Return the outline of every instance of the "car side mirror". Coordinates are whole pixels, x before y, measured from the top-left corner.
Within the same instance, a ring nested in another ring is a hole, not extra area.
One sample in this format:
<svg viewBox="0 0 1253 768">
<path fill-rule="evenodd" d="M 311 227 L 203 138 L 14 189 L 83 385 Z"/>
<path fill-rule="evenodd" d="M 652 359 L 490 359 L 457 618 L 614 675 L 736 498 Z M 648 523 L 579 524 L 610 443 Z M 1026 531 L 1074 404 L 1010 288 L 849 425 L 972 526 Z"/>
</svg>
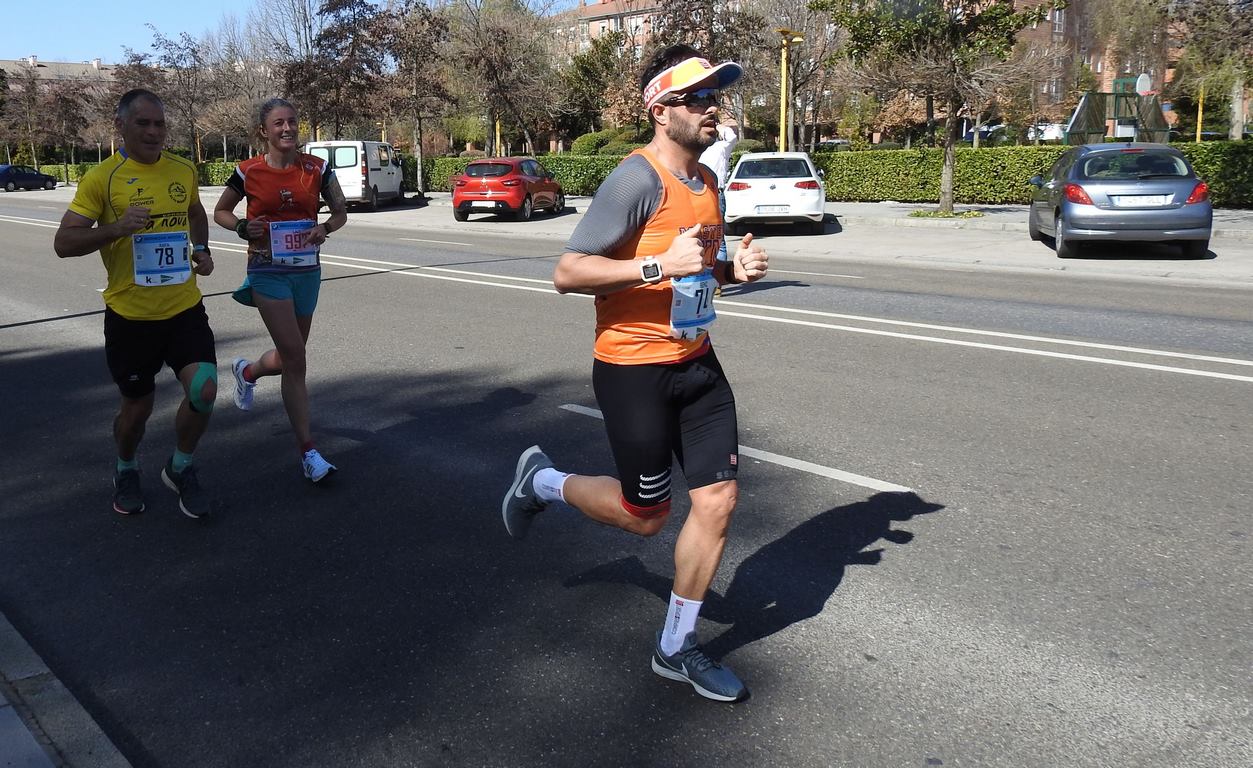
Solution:
<svg viewBox="0 0 1253 768">
<path fill-rule="evenodd" d="M 1038 188 L 1043 187 L 1044 183 L 1043 178 L 1039 175 L 1035 175 L 1029 179 L 1027 183 L 1030 185 Z"/>
</svg>

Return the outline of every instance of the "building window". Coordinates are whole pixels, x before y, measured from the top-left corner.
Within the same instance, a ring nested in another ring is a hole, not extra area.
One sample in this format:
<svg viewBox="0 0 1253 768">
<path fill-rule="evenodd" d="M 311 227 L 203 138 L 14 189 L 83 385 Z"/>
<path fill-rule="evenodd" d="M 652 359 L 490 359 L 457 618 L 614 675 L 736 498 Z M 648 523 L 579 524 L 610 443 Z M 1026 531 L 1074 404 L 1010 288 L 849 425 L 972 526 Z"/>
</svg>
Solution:
<svg viewBox="0 0 1253 768">
<path fill-rule="evenodd" d="M 1054 12 L 1053 19 L 1053 31 L 1056 33 L 1063 33 L 1065 29 L 1065 13 L 1064 9 L 1058 9 Z"/>
</svg>

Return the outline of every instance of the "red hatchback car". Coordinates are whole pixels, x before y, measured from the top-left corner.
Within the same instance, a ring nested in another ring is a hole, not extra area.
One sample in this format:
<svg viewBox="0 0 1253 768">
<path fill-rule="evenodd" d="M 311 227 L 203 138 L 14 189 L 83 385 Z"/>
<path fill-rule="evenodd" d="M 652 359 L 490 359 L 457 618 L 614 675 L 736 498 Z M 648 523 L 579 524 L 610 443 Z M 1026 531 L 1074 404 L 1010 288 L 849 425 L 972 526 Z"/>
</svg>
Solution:
<svg viewBox="0 0 1253 768">
<path fill-rule="evenodd" d="M 452 194 L 454 217 L 457 221 L 466 221 L 470 213 L 510 214 L 521 220 L 529 220 L 536 209 L 546 209 L 555 214 L 562 212 L 566 203 L 561 186 L 537 160 L 527 157 L 510 157 L 478 160 L 471 162 L 463 173 L 453 179 Z"/>
</svg>

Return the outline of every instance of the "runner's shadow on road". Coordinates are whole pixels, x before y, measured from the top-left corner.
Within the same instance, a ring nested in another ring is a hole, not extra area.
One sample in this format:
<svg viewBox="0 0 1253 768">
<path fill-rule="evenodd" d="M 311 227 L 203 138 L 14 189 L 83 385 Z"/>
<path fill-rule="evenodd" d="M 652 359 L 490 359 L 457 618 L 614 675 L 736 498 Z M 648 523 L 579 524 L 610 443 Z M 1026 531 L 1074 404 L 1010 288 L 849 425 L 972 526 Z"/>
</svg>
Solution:
<svg viewBox="0 0 1253 768">
<path fill-rule="evenodd" d="M 782 280 L 776 281 L 767 279 L 756 282 L 732 285 L 724 285 L 722 289 L 722 297 L 733 298 L 773 289 L 793 287 L 809 287 L 808 282 L 793 280 Z"/>
<path fill-rule="evenodd" d="M 740 562 L 724 595 L 711 590 L 707 595 L 700 615 L 711 622 L 730 626 L 722 634 L 703 644 L 714 658 L 720 658 L 744 646 L 818 615 L 844 578 L 847 566 L 879 564 L 884 548 L 865 549 L 882 540 L 899 545 L 908 544 L 915 535 L 892 524 L 944 509 L 944 505 L 929 502 L 912 493 L 879 493 L 862 502 L 834 508 L 808 520 Z M 572 587 L 602 582 L 634 584 L 668 603 L 672 586 L 671 577 L 651 572 L 636 556 L 629 556 L 591 569 L 566 580 L 563 586 Z"/>
</svg>

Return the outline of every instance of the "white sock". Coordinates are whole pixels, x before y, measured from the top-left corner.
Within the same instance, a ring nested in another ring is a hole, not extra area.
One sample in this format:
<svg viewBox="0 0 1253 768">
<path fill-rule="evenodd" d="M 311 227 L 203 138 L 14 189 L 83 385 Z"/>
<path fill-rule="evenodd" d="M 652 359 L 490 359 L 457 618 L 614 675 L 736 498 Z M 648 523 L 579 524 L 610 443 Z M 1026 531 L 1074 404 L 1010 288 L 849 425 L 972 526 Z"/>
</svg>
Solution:
<svg viewBox="0 0 1253 768">
<path fill-rule="evenodd" d="M 564 501 L 563 492 L 564 483 L 570 474 L 560 472 L 552 468 L 545 468 L 536 472 L 532 480 L 533 489 L 542 501 L 548 502 L 557 501 Z"/>
<path fill-rule="evenodd" d="M 695 631 L 696 622 L 703 602 L 680 597 L 672 592 L 665 624 L 662 631 L 660 645 L 662 652 L 668 655 L 672 655 L 680 649 L 687 634 Z"/>
</svg>

